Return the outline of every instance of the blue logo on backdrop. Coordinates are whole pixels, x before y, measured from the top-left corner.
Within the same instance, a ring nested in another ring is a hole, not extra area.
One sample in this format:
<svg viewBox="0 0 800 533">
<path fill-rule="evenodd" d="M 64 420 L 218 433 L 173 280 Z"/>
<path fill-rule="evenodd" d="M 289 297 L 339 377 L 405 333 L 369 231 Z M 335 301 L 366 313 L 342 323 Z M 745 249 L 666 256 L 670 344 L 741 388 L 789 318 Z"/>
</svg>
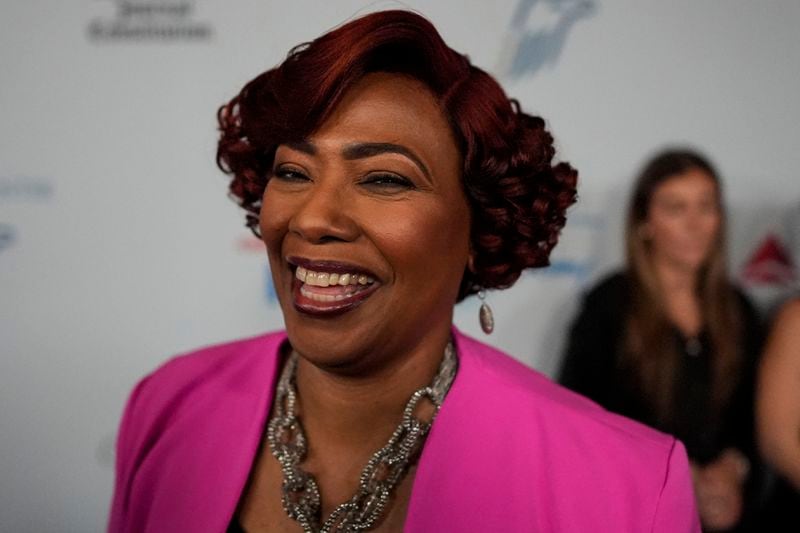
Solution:
<svg viewBox="0 0 800 533">
<path fill-rule="evenodd" d="M 8 203 L 19 204 L 36 203 L 48 201 L 54 196 L 54 183 L 50 178 L 16 175 L 14 176 L 0 176 L 0 205 Z M 12 247 L 18 239 L 18 228 L 10 222 L 0 222 L 0 252 Z"/>
<path fill-rule="evenodd" d="M 200 42 L 210 40 L 213 36 L 213 28 L 210 23 L 194 20 L 195 0 L 113 0 L 107 3 L 115 4 L 114 16 L 94 18 L 88 25 L 87 36 L 93 42 L 113 42 L 117 41 L 132 42 L 144 41 L 173 42 Z"/>
<path fill-rule="evenodd" d="M 10 201 L 19 202 L 48 200 L 53 196 L 54 190 L 54 185 L 52 180 L 43 177 L 25 176 L 11 176 L 7 177 L 0 177 L 0 202 Z"/>
<path fill-rule="evenodd" d="M 535 74 L 546 65 L 553 66 L 558 60 L 573 26 L 580 20 L 592 16 L 596 11 L 596 2 L 592 0 L 520 0 L 514 12 L 497 71 L 501 77 L 519 78 L 527 74 Z"/>
<path fill-rule="evenodd" d="M 0 223 L 0 252 L 4 251 L 5 249 L 10 248 L 15 240 L 16 232 L 14 227 L 9 224 Z"/>
</svg>

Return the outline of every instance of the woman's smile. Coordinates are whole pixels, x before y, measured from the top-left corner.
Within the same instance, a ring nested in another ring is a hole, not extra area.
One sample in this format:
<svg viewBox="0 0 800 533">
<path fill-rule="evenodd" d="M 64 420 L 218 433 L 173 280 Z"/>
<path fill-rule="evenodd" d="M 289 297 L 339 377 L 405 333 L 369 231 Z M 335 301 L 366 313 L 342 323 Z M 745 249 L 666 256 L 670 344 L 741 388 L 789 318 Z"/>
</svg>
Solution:
<svg viewBox="0 0 800 533">
<path fill-rule="evenodd" d="M 314 261 L 302 258 L 292 257 L 287 261 L 294 270 L 292 285 L 293 304 L 297 311 L 314 316 L 334 316 L 353 310 L 373 294 L 381 285 L 372 273 L 363 268 L 346 263 L 331 261 Z"/>
</svg>

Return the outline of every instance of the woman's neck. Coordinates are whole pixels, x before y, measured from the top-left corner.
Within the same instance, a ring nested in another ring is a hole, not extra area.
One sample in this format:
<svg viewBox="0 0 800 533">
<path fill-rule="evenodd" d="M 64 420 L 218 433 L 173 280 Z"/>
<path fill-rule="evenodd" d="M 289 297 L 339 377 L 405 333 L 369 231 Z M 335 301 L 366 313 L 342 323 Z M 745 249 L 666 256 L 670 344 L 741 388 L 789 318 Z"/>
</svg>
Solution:
<svg viewBox="0 0 800 533">
<path fill-rule="evenodd" d="M 656 262 L 654 266 L 662 291 L 666 313 L 672 323 L 685 337 L 694 337 L 698 335 L 703 326 L 703 319 L 700 299 L 697 293 L 698 272 L 693 270 L 662 262 Z"/>
<path fill-rule="evenodd" d="M 656 260 L 654 263 L 655 272 L 665 296 L 668 297 L 672 294 L 689 295 L 696 295 L 696 291 L 699 274 L 698 270 L 675 265 L 665 261 L 660 261 Z"/>
<path fill-rule="evenodd" d="M 368 375 L 341 375 L 326 369 L 319 368 L 301 357 L 298 363 L 296 380 L 299 402 L 299 415 L 310 444 L 322 443 L 330 450 L 346 451 L 357 454 L 361 451 L 372 453 L 384 445 L 400 422 L 404 408 L 412 395 L 416 390 L 430 384 L 436 373 L 449 337 L 443 341 L 420 344 L 402 357 L 392 358 L 389 362 Z"/>
</svg>

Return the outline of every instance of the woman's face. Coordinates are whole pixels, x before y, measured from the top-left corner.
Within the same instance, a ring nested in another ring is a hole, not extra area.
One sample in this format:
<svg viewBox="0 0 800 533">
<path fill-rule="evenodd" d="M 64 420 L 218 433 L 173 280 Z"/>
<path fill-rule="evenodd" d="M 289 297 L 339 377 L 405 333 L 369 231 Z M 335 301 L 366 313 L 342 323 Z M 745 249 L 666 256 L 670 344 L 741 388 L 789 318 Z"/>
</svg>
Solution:
<svg viewBox="0 0 800 533">
<path fill-rule="evenodd" d="M 345 370 L 383 364 L 386 358 L 437 346 L 449 335 L 453 307 L 469 253 L 470 213 L 461 182 L 462 159 L 447 121 L 425 84 L 398 74 L 370 73 L 348 92 L 328 120 L 303 143 L 282 145 L 277 149 L 272 173 L 264 194 L 260 225 L 290 341 L 303 356 L 318 365 Z"/>
<path fill-rule="evenodd" d="M 703 266 L 709 257 L 718 237 L 721 219 L 718 189 L 713 179 L 701 169 L 692 169 L 686 172 L 667 179 L 656 187 L 653 193 L 643 230 L 650 243 L 652 255 L 655 261 L 685 270 L 695 272 Z"/>
</svg>

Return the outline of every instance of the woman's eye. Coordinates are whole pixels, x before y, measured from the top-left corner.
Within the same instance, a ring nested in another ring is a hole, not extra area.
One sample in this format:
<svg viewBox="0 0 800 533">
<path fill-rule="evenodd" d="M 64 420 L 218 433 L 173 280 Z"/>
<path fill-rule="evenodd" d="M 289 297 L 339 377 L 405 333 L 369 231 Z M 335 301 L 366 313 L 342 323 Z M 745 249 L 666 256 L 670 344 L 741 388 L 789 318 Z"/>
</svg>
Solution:
<svg viewBox="0 0 800 533">
<path fill-rule="evenodd" d="M 684 205 L 680 203 L 668 203 L 664 205 L 666 212 L 671 214 L 676 215 L 683 213 L 685 209 Z"/>
<path fill-rule="evenodd" d="M 413 182 L 402 176 L 395 174 L 386 174 L 370 174 L 363 179 L 361 183 L 364 185 L 375 188 L 390 189 L 415 189 Z"/>
<path fill-rule="evenodd" d="M 273 172 L 273 176 L 278 178 L 284 181 L 295 182 L 299 182 L 306 181 L 309 179 L 306 175 L 299 171 L 295 169 L 289 168 L 278 168 Z"/>
</svg>

